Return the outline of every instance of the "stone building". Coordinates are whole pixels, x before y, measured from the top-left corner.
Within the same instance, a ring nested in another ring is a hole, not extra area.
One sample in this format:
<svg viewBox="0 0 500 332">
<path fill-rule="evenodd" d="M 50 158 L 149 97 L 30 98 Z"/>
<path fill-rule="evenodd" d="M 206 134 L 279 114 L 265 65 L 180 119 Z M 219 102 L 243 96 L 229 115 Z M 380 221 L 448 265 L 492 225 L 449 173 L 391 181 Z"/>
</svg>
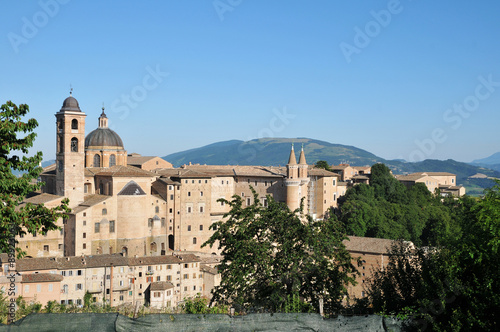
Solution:
<svg viewBox="0 0 500 332">
<path fill-rule="evenodd" d="M 293 145 L 287 167 L 187 165 L 177 169 L 159 157 L 145 157 L 135 154 L 128 155 L 120 136 L 108 127 L 108 119 L 103 108 L 98 120 L 98 128 L 84 136 L 86 114 L 82 112 L 76 99 L 71 96 L 65 99 L 61 110 L 56 113 L 57 153 L 56 163 L 44 169 L 40 179 L 45 183 L 41 193 L 29 198 L 26 202 L 50 204 L 58 204 L 63 197 L 69 198 L 72 211 L 65 220 L 59 222 L 62 230 L 43 235 L 28 235 L 18 239 L 21 246 L 31 257 L 70 256 L 122 253 L 126 256 L 152 256 L 165 255 L 172 250 L 218 252 L 218 248 L 200 247 L 211 235 L 209 228 L 212 223 L 220 220 L 229 208 L 220 198 L 231 200 L 234 195 L 241 195 L 247 206 L 253 203 L 252 187 L 257 193 L 260 201 L 265 207 L 268 195 L 296 210 L 303 201 L 304 212 L 321 219 L 330 207 L 335 207 L 340 191 L 345 191 L 345 187 L 338 186 L 339 175 L 307 165 L 305 153 L 302 149 L 297 163 Z"/>
</svg>

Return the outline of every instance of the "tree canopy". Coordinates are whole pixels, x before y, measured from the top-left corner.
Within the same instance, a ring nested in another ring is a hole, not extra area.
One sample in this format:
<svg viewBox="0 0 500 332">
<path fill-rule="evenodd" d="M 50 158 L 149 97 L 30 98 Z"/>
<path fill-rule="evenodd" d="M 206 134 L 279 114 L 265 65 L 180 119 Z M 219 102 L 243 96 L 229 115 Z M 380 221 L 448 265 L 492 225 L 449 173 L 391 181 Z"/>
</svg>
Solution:
<svg viewBox="0 0 500 332">
<path fill-rule="evenodd" d="M 462 204 L 470 204 L 474 199 L 467 197 L 459 201 L 452 198 L 445 198 L 430 192 L 424 184 L 418 183 L 408 189 L 396 179 L 384 164 L 374 164 L 372 168 L 370 184 L 359 184 L 347 190 L 346 195 L 339 198 L 336 213 L 340 221 L 344 224 L 348 235 L 352 235 L 393 239 L 402 239 L 414 242 L 417 245 L 432 245 L 441 244 L 460 235 L 461 231 L 460 221 L 463 217 L 459 212 Z"/>
<path fill-rule="evenodd" d="M 450 219 L 455 219 L 461 228 L 462 232 L 454 232 L 443 241 L 444 245 L 410 250 L 401 244 L 391 249 L 390 263 L 385 270 L 377 272 L 368 284 L 369 305 L 376 311 L 388 314 L 408 313 L 413 320 L 413 328 L 422 330 L 428 327 L 436 331 L 455 331 L 500 330 L 500 319 L 497 312 L 500 307 L 500 256 L 500 183 L 497 179 L 497 184 L 486 192 L 484 197 L 479 202 L 464 196 L 453 204 L 454 210 Z M 446 223 L 437 221 L 432 224 L 442 228 L 448 227 Z"/>
<path fill-rule="evenodd" d="M 36 119 L 21 120 L 29 111 L 28 105 L 22 104 L 18 106 L 10 101 L 0 107 L 0 209 L 0 252 L 10 252 L 16 235 L 39 232 L 44 233 L 57 229 L 56 220 L 69 211 L 67 205 L 68 201 L 64 199 L 60 206 L 49 209 L 42 204 L 38 205 L 29 204 L 21 205 L 27 195 L 41 188 L 41 184 L 36 181 L 43 168 L 38 166 L 42 159 L 42 153 L 38 152 L 31 156 L 26 156 L 31 148 L 36 137 L 34 130 L 38 125 Z M 13 169 L 24 173 L 18 177 L 13 174 Z M 22 255 L 23 251 L 16 247 L 17 254 Z"/>
<path fill-rule="evenodd" d="M 221 284 L 214 289 L 212 302 L 227 303 L 247 309 L 256 308 L 274 311 L 283 311 L 289 301 L 298 297 L 318 310 L 320 297 L 323 299 L 325 312 L 334 312 L 340 308 L 343 297 L 347 294 L 347 286 L 355 283 L 356 268 L 352 263 L 352 259 L 342 242 L 346 237 L 342 227 L 333 216 L 322 220 L 314 220 L 309 216 L 303 214 L 302 208 L 292 211 L 284 203 L 276 202 L 271 196 L 267 197 L 268 207 L 262 206 L 257 193 L 252 189 L 254 196 L 253 205 L 243 207 L 243 199 L 236 194 L 231 201 L 219 199 L 232 208 L 224 215 L 224 219 L 215 223 L 210 228 L 215 232 L 204 245 L 218 245 L 222 250 L 223 259 L 218 266 L 221 277 Z"/>
</svg>

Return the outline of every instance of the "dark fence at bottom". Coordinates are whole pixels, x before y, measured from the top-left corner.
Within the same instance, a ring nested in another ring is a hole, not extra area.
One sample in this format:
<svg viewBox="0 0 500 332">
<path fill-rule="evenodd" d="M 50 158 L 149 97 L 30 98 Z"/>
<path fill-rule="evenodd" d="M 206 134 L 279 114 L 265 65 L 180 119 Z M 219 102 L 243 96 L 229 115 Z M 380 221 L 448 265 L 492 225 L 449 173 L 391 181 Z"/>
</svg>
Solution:
<svg viewBox="0 0 500 332">
<path fill-rule="evenodd" d="M 402 322 L 375 315 L 345 317 L 341 316 L 329 319 L 324 319 L 318 314 L 279 313 L 271 314 L 252 314 L 240 316 L 233 316 L 212 314 L 208 315 L 184 314 L 152 314 L 133 319 L 114 313 L 95 314 L 91 313 L 78 313 L 74 314 L 31 314 L 13 324 L 0 326 L 0 331 L 98 331 L 138 331 L 142 332 L 153 331 L 287 331 L 361 331 L 365 332 L 372 331 L 402 331 Z"/>
</svg>

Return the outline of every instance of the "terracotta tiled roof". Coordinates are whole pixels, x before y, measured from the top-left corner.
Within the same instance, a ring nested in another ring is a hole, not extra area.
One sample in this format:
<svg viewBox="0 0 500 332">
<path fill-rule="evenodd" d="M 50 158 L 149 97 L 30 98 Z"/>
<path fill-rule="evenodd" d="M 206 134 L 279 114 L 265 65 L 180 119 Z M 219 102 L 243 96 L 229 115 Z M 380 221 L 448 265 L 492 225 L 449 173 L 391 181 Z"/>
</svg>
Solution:
<svg viewBox="0 0 500 332">
<path fill-rule="evenodd" d="M 56 173 L 56 165 L 55 163 L 48 166 L 44 167 L 42 172 L 41 175 L 55 175 Z"/>
<path fill-rule="evenodd" d="M 210 175 L 203 172 L 199 172 L 194 170 L 188 169 L 177 168 L 167 169 L 166 168 L 157 170 L 156 169 L 156 173 L 162 175 L 174 178 L 208 178 L 212 177 Z"/>
<path fill-rule="evenodd" d="M 191 254 L 186 254 L 184 255 L 172 255 L 156 256 L 132 257 L 128 258 L 128 265 L 131 266 L 149 265 L 166 264 L 176 264 L 183 263 L 200 262 L 200 258 L 198 256 Z"/>
<path fill-rule="evenodd" d="M 333 177 L 340 177 L 340 175 L 336 173 L 325 170 L 326 169 L 319 168 L 313 167 L 315 168 L 311 168 L 308 170 L 308 174 L 312 176 Z"/>
<path fill-rule="evenodd" d="M 58 269 L 58 263 L 56 258 L 44 257 L 39 257 L 37 258 L 27 258 L 21 259 L 16 261 L 16 270 L 20 272 L 25 271 L 50 270 L 54 270 Z"/>
<path fill-rule="evenodd" d="M 79 205 L 90 207 L 111 198 L 111 196 L 96 194 L 93 194 L 85 196 L 84 201 L 84 202 Z"/>
<path fill-rule="evenodd" d="M 25 199 L 24 203 L 40 204 L 42 203 L 44 204 L 53 201 L 58 200 L 62 200 L 64 197 L 56 195 L 45 193 L 35 193 L 30 197 Z"/>
<path fill-rule="evenodd" d="M 155 177 L 155 174 L 148 171 L 144 170 L 131 166 L 116 165 L 108 168 L 102 168 L 96 175 L 102 176 L 123 177 Z"/>
<path fill-rule="evenodd" d="M 204 264 L 200 264 L 200 271 L 201 271 L 213 274 L 215 275 L 219 273 L 218 272 L 217 268 L 213 268 L 208 266 Z"/>
<path fill-rule="evenodd" d="M 152 282 L 150 288 L 151 291 L 156 291 L 167 290 L 173 288 L 174 286 L 172 283 L 168 282 L 161 281 L 159 282 Z"/>
<path fill-rule="evenodd" d="M 410 175 L 397 176 L 396 179 L 400 181 L 408 181 L 413 182 L 425 177 L 425 175 L 410 174 Z"/>
<path fill-rule="evenodd" d="M 128 156 L 127 159 L 127 164 L 129 165 L 133 165 L 133 166 L 137 165 L 139 166 L 157 157 L 155 156 Z"/>
<path fill-rule="evenodd" d="M 429 176 L 455 176 L 457 175 L 447 172 L 416 172 L 409 175 L 423 175 L 427 174 Z"/>
<path fill-rule="evenodd" d="M 50 282 L 59 282 L 63 280 L 64 279 L 62 275 L 57 274 L 45 273 L 36 273 L 32 274 L 23 274 L 22 277 L 22 283 L 31 283 Z"/>
<path fill-rule="evenodd" d="M 349 236 L 349 240 L 344 240 L 343 242 L 347 250 L 353 252 L 366 252 L 380 254 L 387 254 L 389 249 L 395 241 L 394 240 L 375 238 L 361 237 L 353 236 Z"/>
</svg>

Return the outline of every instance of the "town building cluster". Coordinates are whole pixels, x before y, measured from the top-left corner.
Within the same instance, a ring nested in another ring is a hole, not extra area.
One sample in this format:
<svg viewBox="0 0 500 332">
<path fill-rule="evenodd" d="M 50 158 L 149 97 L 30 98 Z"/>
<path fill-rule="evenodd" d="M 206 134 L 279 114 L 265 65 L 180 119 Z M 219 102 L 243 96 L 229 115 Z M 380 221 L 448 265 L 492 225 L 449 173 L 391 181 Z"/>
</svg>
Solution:
<svg viewBox="0 0 500 332">
<path fill-rule="evenodd" d="M 175 306 L 186 297 L 191 297 L 198 293 L 208 296 L 219 279 L 216 268 L 219 251 L 217 247 L 201 246 L 212 235 L 211 224 L 222 219 L 230 207 L 219 199 L 231 200 L 234 195 L 239 195 L 247 206 L 254 202 L 253 189 L 262 205 L 267 206 L 267 195 L 287 204 L 292 210 L 299 208 L 302 201 L 304 211 L 314 218 L 323 218 L 331 207 L 336 207 L 338 198 L 345 193 L 348 187 L 360 183 L 369 183 L 370 167 L 333 166 L 333 172 L 307 165 L 304 149 L 300 151 L 298 163 L 293 146 L 286 167 L 189 165 L 176 168 L 160 157 L 145 157 L 134 153 L 128 154 L 119 135 L 108 127 L 108 119 L 103 108 L 98 120 L 98 127 L 85 137 L 86 114 L 82 112 L 76 99 L 71 96 L 64 100 L 62 107 L 56 114 L 56 163 L 44 169 L 40 179 L 44 184 L 42 190 L 26 199 L 25 203 L 42 204 L 51 207 L 59 205 L 64 198 L 69 198 L 71 213 L 57 224 L 61 230 L 40 234 L 28 234 L 17 238 L 19 247 L 27 253 L 27 257 L 16 262 L 18 295 L 45 303 L 51 299 L 63 303 L 81 305 L 84 294 L 88 291 L 97 302 L 108 301 L 113 305 L 132 303 L 146 303 L 159 307 Z M 438 187 L 456 195 L 463 194 L 456 186 L 456 176 L 448 173 L 421 173 L 399 178 L 406 186 L 423 181 L 429 189 Z M 382 256 L 387 240 L 356 238 L 356 254 L 374 256 L 376 261 Z M 3 257 L 0 284 L 8 283 L 7 276 L 11 269 L 6 265 Z M 360 251 L 365 241 L 373 244 Z M 362 290 L 352 290 L 359 298 Z"/>
</svg>

